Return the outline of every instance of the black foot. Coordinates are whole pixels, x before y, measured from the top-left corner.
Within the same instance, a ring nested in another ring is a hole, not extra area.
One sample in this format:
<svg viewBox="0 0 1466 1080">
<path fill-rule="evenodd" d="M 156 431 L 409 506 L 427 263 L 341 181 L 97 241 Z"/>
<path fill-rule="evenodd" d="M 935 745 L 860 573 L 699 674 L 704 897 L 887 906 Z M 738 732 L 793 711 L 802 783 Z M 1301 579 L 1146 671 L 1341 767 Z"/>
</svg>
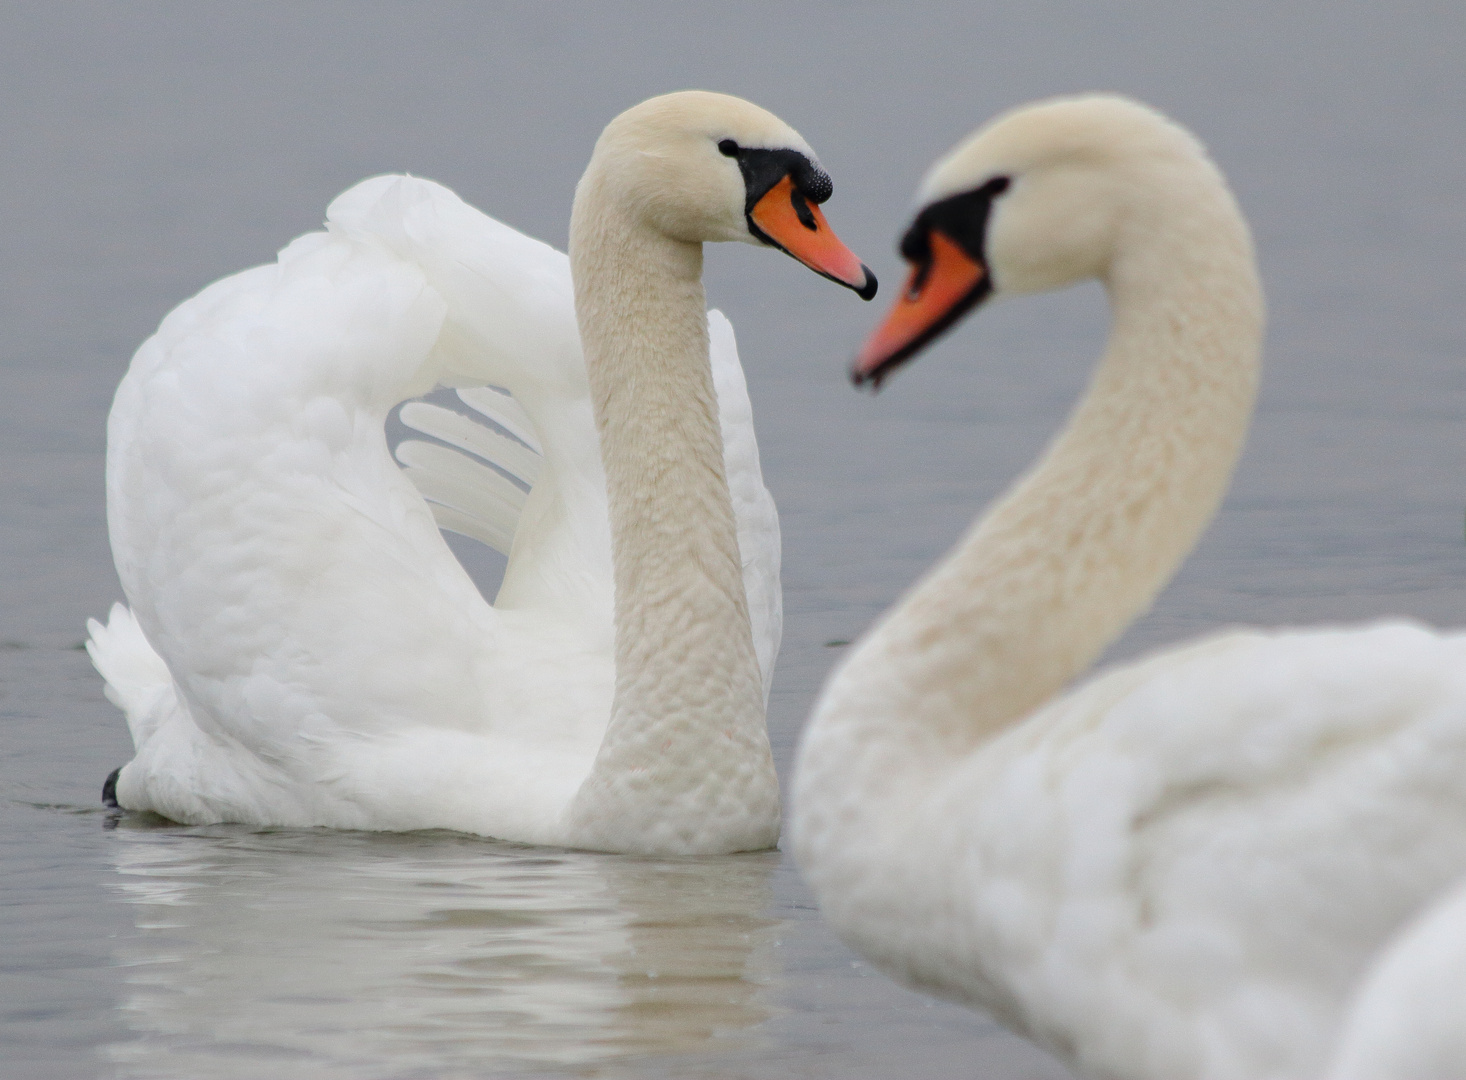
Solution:
<svg viewBox="0 0 1466 1080">
<path fill-rule="evenodd" d="M 116 795 L 116 789 L 121 767 L 117 767 L 106 777 L 102 791 L 102 800 L 105 806 L 112 809 L 120 807 Z"/>
</svg>

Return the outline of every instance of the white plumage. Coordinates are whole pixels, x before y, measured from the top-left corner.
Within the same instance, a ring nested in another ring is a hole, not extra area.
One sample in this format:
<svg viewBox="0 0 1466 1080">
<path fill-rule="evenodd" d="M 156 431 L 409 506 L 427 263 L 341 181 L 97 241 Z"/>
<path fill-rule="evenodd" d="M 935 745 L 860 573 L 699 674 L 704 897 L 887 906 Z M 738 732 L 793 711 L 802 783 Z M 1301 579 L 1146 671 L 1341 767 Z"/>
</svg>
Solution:
<svg viewBox="0 0 1466 1080">
<path fill-rule="evenodd" d="M 1369 627 L 1219 634 L 1068 685 L 1153 600 L 1212 516 L 1230 477 L 1252 407 L 1263 318 L 1248 232 L 1220 175 L 1191 136 L 1148 109 L 1118 98 L 1049 101 L 999 118 L 934 168 L 923 192 L 928 251 L 987 273 L 998 297 L 1099 277 L 1115 312 L 1110 342 L 1084 401 L 1039 461 L 853 650 L 822 692 L 799 752 L 791 829 L 797 855 L 829 919 L 845 939 L 908 984 L 988 1009 L 1089 1076 L 1157 1080 L 1312 1080 L 1324 1074 L 1348 1000 L 1381 947 L 1466 865 L 1466 638 L 1398 621 Z M 878 372 L 908 323 L 888 322 L 860 363 Z M 962 256 L 935 234 L 947 227 L 983 248 Z M 990 183 L 991 200 L 965 197 Z M 920 306 L 920 287 L 897 305 Z"/>
<path fill-rule="evenodd" d="M 136 355 L 108 421 L 108 515 L 117 567 L 130 603 L 91 628 L 90 653 L 131 726 L 137 752 L 115 784 L 120 804 L 186 822 L 231 821 L 399 830 L 444 827 L 522 841 L 650 851 L 717 851 L 770 846 L 778 835 L 778 798 L 762 713 L 781 630 L 778 515 L 762 480 L 746 387 L 728 320 L 705 309 L 697 276 L 668 288 L 660 278 L 701 260 L 701 239 L 747 239 L 739 164 L 717 150 L 722 138 L 814 156 L 794 131 L 752 105 L 712 94 L 657 98 L 615 120 L 599 144 L 577 202 L 579 244 L 590 269 L 640 290 L 644 310 L 578 317 L 568 258 L 469 207 L 442 186 L 409 177 L 381 177 L 360 183 L 330 205 L 326 231 L 298 238 L 271 264 L 221 280 L 175 310 Z M 618 683 L 616 558 L 636 568 L 625 603 L 642 605 L 636 640 L 664 693 L 608 734 Z M 510 554 L 496 604 L 485 603 L 440 536 L 441 525 Z M 608 498 L 597 412 L 607 433 L 634 427 L 617 451 L 637 470 L 650 445 L 658 469 L 631 505 Z M 421 402 L 402 409 L 404 423 L 442 442 L 406 441 L 393 462 L 382 429 L 389 409 L 441 382 L 455 387 L 476 417 Z M 645 355 L 691 395 L 647 407 L 634 364 Z M 612 400 L 595 400 L 581 336 L 600 350 L 633 349 L 607 377 Z M 629 144 L 682 169 L 680 176 L 627 177 L 617 158 Z M 662 216 L 648 224 L 626 209 L 616 183 Z M 658 224 L 679 213 L 695 222 L 668 238 Z M 649 567 L 655 571 L 656 603 L 637 593 Z M 697 512 L 670 513 L 666 498 L 691 500 Z M 655 730 L 654 768 L 636 756 Z M 620 556 L 611 539 L 618 513 L 624 521 Z M 684 447 L 682 431 L 712 432 Z"/>
<path fill-rule="evenodd" d="M 1461 1076 L 1466 1065 L 1466 917 L 1466 886 L 1465 882 L 1452 889 L 1403 930 L 1377 958 L 1346 1013 L 1342 1037 L 1326 1080 L 1437 1080 Z"/>
</svg>

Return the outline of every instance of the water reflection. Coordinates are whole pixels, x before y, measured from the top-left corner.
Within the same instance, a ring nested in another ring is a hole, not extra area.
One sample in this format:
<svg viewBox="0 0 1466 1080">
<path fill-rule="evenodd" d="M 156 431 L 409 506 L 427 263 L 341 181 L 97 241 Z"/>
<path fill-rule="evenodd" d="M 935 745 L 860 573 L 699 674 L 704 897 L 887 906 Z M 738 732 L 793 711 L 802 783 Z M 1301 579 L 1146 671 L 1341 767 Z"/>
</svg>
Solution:
<svg viewBox="0 0 1466 1080">
<path fill-rule="evenodd" d="M 125 822 L 115 835 L 119 892 L 132 907 L 139 934 L 117 950 L 115 961 L 129 970 L 120 1009 L 134 1037 L 108 1048 L 121 1076 L 159 1078 L 256 1077 L 283 1069 L 297 1077 L 451 1075 L 447 1070 L 581 1068 L 624 1056 L 687 1052 L 716 1037 L 723 1050 L 752 1049 L 759 1037 L 752 1029 L 769 1017 L 775 921 L 767 916 L 777 854 L 658 860 L 531 849 L 448 834 L 381 835 L 289 830 L 144 828 Z"/>
</svg>

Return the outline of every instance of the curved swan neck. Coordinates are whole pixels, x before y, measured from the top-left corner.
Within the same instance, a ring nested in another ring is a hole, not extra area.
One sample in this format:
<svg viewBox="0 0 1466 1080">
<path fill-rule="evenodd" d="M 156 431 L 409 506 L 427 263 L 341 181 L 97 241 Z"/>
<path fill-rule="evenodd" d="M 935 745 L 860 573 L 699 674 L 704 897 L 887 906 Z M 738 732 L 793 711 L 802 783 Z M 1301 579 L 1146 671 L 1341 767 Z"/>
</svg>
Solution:
<svg viewBox="0 0 1466 1080">
<path fill-rule="evenodd" d="M 708 849 L 709 830 L 729 830 L 725 850 L 768 847 L 777 839 L 778 797 L 765 726 L 761 679 L 752 640 L 709 355 L 701 244 L 675 239 L 650 226 L 608 192 L 594 160 L 577 193 L 571 226 L 570 255 L 578 318 L 606 474 L 615 586 L 616 683 L 610 723 L 595 764 L 572 809 L 579 844 L 665 852 Z M 742 800 L 752 785 L 756 813 L 719 816 L 715 804 L 736 788 Z M 766 761 L 765 776 L 744 776 L 749 758 Z"/>
<path fill-rule="evenodd" d="M 884 728 L 909 751 L 947 762 L 1026 716 L 1088 666 L 1154 599 L 1192 548 L 1221 502 L 1243 444 L 1257 385 L 1263 305 L 1247 228 L 1218 174 L 1200 167 L 1193 183 L 1179 185 L 1174 176 L 1139 200 L 1102 278 L 1111 299 L 1113 329 L 1089 389 L 1061 433 L 1037 462 L 852 654 L 816 716 L 869 716 L 871 739 Z"/>
</svg>

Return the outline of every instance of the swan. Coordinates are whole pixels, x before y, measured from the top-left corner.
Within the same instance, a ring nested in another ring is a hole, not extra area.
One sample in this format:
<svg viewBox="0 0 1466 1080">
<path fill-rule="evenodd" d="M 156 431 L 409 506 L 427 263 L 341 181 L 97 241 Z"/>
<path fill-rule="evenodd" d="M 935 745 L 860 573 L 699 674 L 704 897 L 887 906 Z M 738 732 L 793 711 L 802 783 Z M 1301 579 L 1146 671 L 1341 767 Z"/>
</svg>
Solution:
<svg viewBox="0 0 1466 1080">
<path fill-rule="evenodd" d="M 1369 971 L 1349 1006 L 1327 1080 L 1439 1080 L 1466 1075 L 1466 956 L 1466 884 L 1463 880 L 1406 927 L 1370 965 Z"/>
<path fill-rule="evenodd" d="M 1082 401 L 1042 457 L 864 637 L 827 681 L 801 739 L 791 793 L 792 850 L 836 932 L 890 974 L 919 989 L 984 1008 L 1085 1075 L 1112 1078 L 1319 1078 L 1351 990 L 1386 939 L 1466 867 L 1466 639 L 1397 620 L 1358 628 L 1227 631 L 1114 668 L 1067 688 L 1158 594 L 1214 514 L 1241 450 L 1257 387 L 1264 309 L 1249 232 L 1223 178 L 1195 137 L 1149 108 L 1116 96 L 1089 96 L 1043 101 L 999 117 L 932 167 L 899 250 L 913 266 L 900 298 L 855 360 L 854 380 L 875 384 L 984 299 L 1099 279 L 1113 310 L 1109 341 Z"/>
<path fill-rule="evenodd" d="M 651 99 L 617 116 L 599 138 L 573 202 L 569 258 L 469 208 L 445 188 L 406 176 L 369 179 L 331 203 L 326 230 L 296 239 L 273 264 L 219 281 L 171 313 L 133 359 L 109 414 L 107 468 L 109 538 L 128 603 L 91 627 L 90 653 L 132 728 L 136 755 L 107 781 L 103 799 L 186 823 L 236 822 L 381 830 L 450 829 L 530 843 L 653 854 L 714 853 L 772 847 L 779 832 L 779 795 L 765 725 L 765 691 L 779 636 L 778 520 L 760 475 L 746 391 L 728 321 L 704 309 L 702 242 L 740 240 L 776 247 L 869 299 L 876 281 L 830 229 L 820 209 L 832 185 L 806 141 L 771 114 L 735 97 L 687 91 Z M 486 604 L 447 546 L 416 482 L 437 503 L 442 524 L 508 549 L 508 566 L 495 604 Z M 441 439 L 405 445 L 399 471 L 383 435 L 389 410 L 440 383 L 460 386 L 463 401 L 495 425 L 426 402 L 407 406 L 403 421 Z"/>
</svg>

